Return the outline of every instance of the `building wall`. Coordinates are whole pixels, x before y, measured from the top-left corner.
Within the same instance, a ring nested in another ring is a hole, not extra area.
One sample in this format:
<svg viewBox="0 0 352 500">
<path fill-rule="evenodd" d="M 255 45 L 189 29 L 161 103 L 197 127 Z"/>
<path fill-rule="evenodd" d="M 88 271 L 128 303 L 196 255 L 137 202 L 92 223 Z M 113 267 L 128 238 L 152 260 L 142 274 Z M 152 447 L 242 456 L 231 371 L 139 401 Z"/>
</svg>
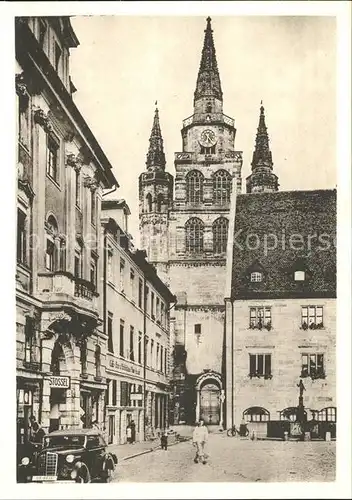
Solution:
<svg viewBox="0 0 352 500">
<path fill-rule="evenodd" d="M 336 407 L 335 379 L 336 360 L 335 356 L 336 340 L 336 299 L 274 299 L 272 300 L 238 300 L 234 302 L 233 329 L 233 338 L 227 332 L 227 341 L 232 353 L 227 349 L 227 426 L 231 426 L 232 396 L 234 401 L 234 423 L 239 424 L 246 409 L 253 406 L 260 406 L 269 411 L 271 420 L 279 420 L 279 411 L 298 405 L 299 390 L 297 386 L 300 379 L 302 363 L 301 354 L 324 354 L 324 367 L 326 378 L 313 380 L 309 377 L 302 379 L 306 390 L 303 395 L 305 408 L 318 411 L 326 407 Z M 271 379 L 249 378 L 249 354 L 271 354 Z M 272 330 L 249 329 L 249 308 L 256 306 L 270 306 L 272 313 Z M 301 307 L 308 305 L 323 306 L 323 317 L 324 329 L 301 329 Z M 231 311 L 227 308 L 227 329 L 231 331 Z M 234 386 L 231 387 L 232 369 L 234 373 Z M 235 359 L 232 367 L 231 363 L 231 355 Z M 309 420 L 313 416 L 307 411 Z"/>
<path fill-rule="evenodd" d="M 131 257 L 110 234 L 108 243 L 112 256 L 111 274 L 108 278 L 107 291 L 107 316 L 111 316 L 113 321 L 112 331 L 113 353 L 107 340 L 107 352 L 106 372 L 108 381 L 109 393 L 106 414 L 106 432 L 111 443 L 124 443 L 128 441 L 126 432 L 129 419 L 133 419 L 136 425 L 136 440 L 144 440 L 145 434 L 153 429 L 160 428 L 168 423 L 167 413 L 168 399 L 170 340 L 169 335 L 169 316 L 167 311 L 170 306 L 166 298 L 159 293 L 149 280 L 145 280 L 144 274 Z M 135 399 L 121 400 L 121 382 L 127 383 L 132 387 L 132 391 L 141 394 L 142 399 Z M 131 359 L 130 342 L 130 331 L 131 325 L 134 329 L 134 360 Z M 122 350 L 120 339 L 120 323 L 122 319 L 124 323 L 124 345 Z M 144 288 L 148 289 L 146 304 L 146 314 L 144 310 Z M 121 258 L 124 263 L 124 275 L 120 271 Z M 141 358 L 139 359 L 138 343 L 141 339 Z M 145 338 L 148 341 L 145 348 L 147 353 L 146 358 L 144 348 Z M 163 361 L 161 367 L 161 346 L 163 351 Z M 144 284 L 140 295 L 139 283 Z M 153 310 L 151 297 L 154 293 L 154 305 Z M 131 281 L 131 269 L 135 275 Z M 161 304 L 163 304 L 163 314 L 161 317 Z M 159 307 L 157 312 L 157 298 L 159 302 Z M 153 341 L 153 352 L 151 352 L 151 345 Z M 154 411 L 157 404 L 159 409 Z M 157 345 L 159 355 L 157 359 Z"/>
</svg>

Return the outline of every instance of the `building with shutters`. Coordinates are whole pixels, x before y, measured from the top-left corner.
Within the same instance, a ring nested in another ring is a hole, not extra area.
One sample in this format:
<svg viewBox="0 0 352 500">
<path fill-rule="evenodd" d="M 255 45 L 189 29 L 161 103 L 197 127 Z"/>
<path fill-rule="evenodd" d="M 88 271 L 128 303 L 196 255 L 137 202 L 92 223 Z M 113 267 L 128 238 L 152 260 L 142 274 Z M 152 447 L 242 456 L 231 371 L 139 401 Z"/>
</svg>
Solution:
<svg viewBox="0 0 352 500">
<path fill-rule="evenodd" d="M 145 251 L 134 250 L 128 228 L 129 208 L 124 200 L 105 199 L 102 204 L 102 216 L 101 220 L 104 242 L 104 311 L 107 341 L 106 364 L 107 385 L 105 415 L 106 430 L 108 443 L 122 444 L 127 442 L 127 425 L 133 420 L 135 424 L 136 440 L 142 440 L 151 433 L 168 426 L 170 369 L 169 357 L 172 350 L 172 340 L 170 336 L 170 309 L 175 299 L 168 288 L 159 278 L 154 267 L 146 261 Z"/>
<path fill-rule="evenodd" d="M 103 190 L 118 185 L 112 167 L 90 129 L 74 103 L 72 95 L 76 90 L 70 78 L 70 51 L 79 44 L 68 17 L 45 17 L 15 18 L 16 48 L 16 92 L 18 135 L 17 146 L 17 232 L 16 309 L 17 422 L 18 444 L 25 444 L 28 437 L 29 416 L 34 415 L 45 431 L 61 428 L 90 426 L 93 419 L 102 424 L 106 386 L 104 363 L 105 339 L 101 326 L 103 319 L 101 302 L 103 267 L 100 220 L 101 202 Z"/>
</svg>

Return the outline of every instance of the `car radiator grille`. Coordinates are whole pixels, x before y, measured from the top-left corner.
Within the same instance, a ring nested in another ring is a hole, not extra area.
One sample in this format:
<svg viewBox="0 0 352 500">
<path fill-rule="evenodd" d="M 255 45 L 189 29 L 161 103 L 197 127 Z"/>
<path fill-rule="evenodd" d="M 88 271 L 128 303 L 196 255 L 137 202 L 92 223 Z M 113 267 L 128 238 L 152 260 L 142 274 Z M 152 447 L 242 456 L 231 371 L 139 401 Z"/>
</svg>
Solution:
<svg viewBox="0 0 352 500">
<path fill-rule="evenodd" d="M 39 473 L 40 475 L 51 476 L 57 476 L 58 455 L 57 453 L 47 452 L 40 456 L 39 465 Z"/>
</svg>

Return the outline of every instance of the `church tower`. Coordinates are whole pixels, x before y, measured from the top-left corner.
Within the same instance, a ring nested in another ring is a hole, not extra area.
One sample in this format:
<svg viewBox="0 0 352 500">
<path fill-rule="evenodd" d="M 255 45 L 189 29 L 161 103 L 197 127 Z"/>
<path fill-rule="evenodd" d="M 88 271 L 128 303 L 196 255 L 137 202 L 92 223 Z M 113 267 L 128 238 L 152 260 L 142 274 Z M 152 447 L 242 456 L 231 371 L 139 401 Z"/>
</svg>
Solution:
<svg viewBox="0 0 352 500">
<path fill-rule="evenodd" d="M 252 168 L 252 174 L 246 178 L 246 187 L 247 193 L 269 192 L 278 191 L 279 184 L 278 183 L 278 177 L 273 172 L 273 167 L 272 154 L 269 147 L 269 139 L 265 122 L 264 108 L 261 102 L 259 122 L 257 131 L 255 147 L 251 164 Z"/>
<path fill-rule="evenodd" d="M 160 125 L 158 108 L 156 108 L 150 137 L 146 163 L 147 170 L 140 175 L 139 180 L 139 216 L 140 226 L 141 248 L 147 252 L 148 261 L 156 266 L 158 272 L 161 278 L 167 281 L 168 245 L 168 214 L 172 203 L 173 187 L 173 179 L 172 175 L 165 171 L 166 161 L 163 146 L 163 140 Z"/>
<path fill-rule="evenodd" d="M 242 152 L 235 149 L 236 128 L 234 119 L 223 113 L 223 97 L 211 22 L 209 17 L 206 22 L 204 41 L 193 102 L 193 114 L 184 120 L 181 132 L 182 150 L 175 153 L 175 191 L 173 205 L 169 213 L 168 274 L 171 291 L 177 296 L 177 303 L 172 312 L 176 345 L 175 350 L 174 391 L 174 423 L 192 423 L 202 417 L 208 425 L 212 424 L 219 425 L 222 421 L 222 359 L 224 319 L 224 299 L 226 268 L 226 251 L 231 193 L 232 189 L 241 190 Z"/>
</svg>

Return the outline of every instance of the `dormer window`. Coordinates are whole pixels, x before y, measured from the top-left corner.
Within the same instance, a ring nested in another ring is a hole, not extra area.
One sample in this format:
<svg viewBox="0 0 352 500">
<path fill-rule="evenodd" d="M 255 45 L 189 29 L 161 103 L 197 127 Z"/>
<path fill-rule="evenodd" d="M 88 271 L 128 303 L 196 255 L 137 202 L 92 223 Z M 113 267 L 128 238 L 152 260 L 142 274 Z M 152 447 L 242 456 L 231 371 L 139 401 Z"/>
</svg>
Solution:
<svg viewBox="0 0 352 500">
<path fill-rule="evenodd" d="M 306 277 L 306 275 L 305 271 L 299 270 L 298 270 L 294 272 L 294 280 L 297 281 L 305 281 Z"/>
<path fill-rule="evenodd" d="M 263 278 L 263 276 L 261 272 L 252 272 L 250 276 L 250 281 L 253 282 L 261 282 Z"/>
</svg>

